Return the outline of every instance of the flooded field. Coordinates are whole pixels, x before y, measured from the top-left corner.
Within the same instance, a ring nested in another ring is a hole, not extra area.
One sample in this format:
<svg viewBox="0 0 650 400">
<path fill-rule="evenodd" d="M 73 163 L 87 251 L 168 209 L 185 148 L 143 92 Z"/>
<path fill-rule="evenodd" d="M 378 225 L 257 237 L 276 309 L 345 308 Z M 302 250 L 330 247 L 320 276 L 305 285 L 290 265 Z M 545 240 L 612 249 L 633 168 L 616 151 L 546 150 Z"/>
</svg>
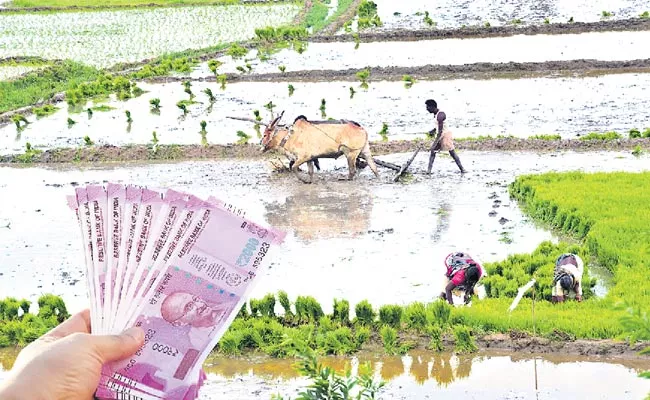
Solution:
<svg viewBox="0 0 650 400">
<path fill-rule="evenodd" d="M 566 139 L 594 131 L 617 131 L 625 134 L 632 128 L 644 129 L 650 125 L 646 112 L 650 105 L 650 74 L 628 73 L 596 77 L 470 80 L 419 81 L 409 90 L 400 82 L 372 82 L 366 92 L 355 82 L 296 82 L 294 95 L 289 96 L 286 83 L 264 82 L 260 83 L 246 82 L 228 84 L 225 91 L 221 91 L 216 83 L 194 82 L 192 88 L 199 103 L 190 106 L 187 117 L 175 105 L 177 101 L 188 98 L 180 82 L 161 84 L 139 84 L 148 92 L 138 98 L 123 102 L 110 102 L 115 109 L 107 112 L 96 111 L 90 120 L 86 113 L 68 113 L 65 103 L 58 103 L 63 109 L 48 117 L 41 118 L 29 117 L 31 123 L 19 133 L 13 124 L 0 128 L 0 154 L 24 152 L 26 142 L 37 148 L 47 148 L 83 146 L 86 134 L 97 144 L 144 144 L 152 142 L 152 132 L 156 131 L 160 144 L 201 144 L 200 121 L 207 121 L 206 138 L 209 143 L 234 143 L 239 139 L 236 133 L 240 130 L 251 136 L 250 143 L 258 142 L 259 138 L 251 123 L 226 119 L 227 115 L 253 118 L 253 110 L 259 110 L 266 121 L 270 113 L 263 107 L 271 100 L 276 106 L 275 112 L 286 110 L 285 123 L 302 114 L 311 119 L 323 119 L 320 111 L 321 97 L 327 101 L 326 117 L 354 119 L 365 127 L 372 140 L 378 140 L 383 123 L 389 124 L 389 139 L 406 139 L 421 136 L 432 128 L 432 116 L 425 111 L 424 100 L 433 96 L 449 117 L 448 123 L 456 138 L 486 135 L 511 135 L 524 138 L 537 134 L 559 134 Z M 153 98 L 161 98 L 161 111 L 159 115 L 150 113 L 149 100 Z M 203 88 L 211 88 L 217 99 L 211 108 L 203 92 Z M 133 122 L 128 125 L 125 110 L 130 110 Z M 352 85 L 358 93 L 350 100 L 349 89 Z M 68 117 L 77 123 L 68 127 Z"/>
<path fill-rule="evenodd" d="M 648 156 L 638 158 L 626 153 L 566 153 L 558 154 L 462 152 L 459 157 L 470 172 L 462 177 L 449 156 L 438 156 L 432 177 L 415 174 L 415 182 L 406 185 L 385 183 L 392 174 L 383 171 L 382 179 L 377 180 L 365 169 L 355 182 L 338 181 L 346 172 L 342 161 L 322 160 L 322 171 L 313 185 L 299 184 L 293 175 L 272 173 L 267 163 L 248 161 L 191 162 L 166 164 L 49 168 L 0 168 L 0 191 L 16 196 L 3 196 L 3 206 L 0 210 L 0 294 L 35 299 L 42 293 L 52 292 L 62 296 L 73 312 L 87 304 L 82 273 L 83 260 L 75 220 L 65 204 L 65 196 L 73 191 L 75 185 L 90 182 L 131 182 L 156 187 L 170 187 L 206 196 L 214 194 L 247 210 L 248 214 L 289 232 L 284 249 L 265 278 L 254 288 L 253 298 L 282 289 L 294 298 L 298 295 L 313 295 L 330 313 L 333 298 L 347 298 L 352 305 L 366 298 L 375 306 L 430 300 L 439 292 L 442 276 L 441 259 L 452 250 L 467 249 L 485 262 L 500 260 L 512 253 L 531 252 L 542 240 L 556 240 L 555 236 L 531 223 L 509 199 L 506 186 L 519 174 L 556 170 L 608 171 L 613 170 L 637 171 L 649 168 Z M 412 165 L 415 172 L 425 169 L 428 157 L 422 153 Z M 380 157 L 386 161 L 403 162 L 409 154 Z"/>
<path fill-rule="evenodd" d="M 456 355 L 448 353 L 433 353 L 425 351 L 413 351 L 402 357 L 377 356 L 363 352 L 355 357 L 323 357 L 322 363 L 342 372 L 348 367 L 356 374 L 360 364 L 370 362 L 374 375 L 388 383 L 380 394 L 380 399 L 434 399 L 521 400 L 549 400 L 556 399 L 591 400 L 602 399 L 639 400 L 650 391 L 650 381 L 637 377 L 638 373 L 648 368 L 646 360 L 609 359 L 555 355 L 531 356 L 519 356 L 496 352 L 482 352 L 472 355 Z M 295 398 L 307 383 L 306 379 L 299 376 L 293 367 L 294 360 L 259 358 L 234 359 L 210 357 L 204 367 L 208 377 L 200 393 L 200 400 L 228 398 L 241 400 L 256 399 L 270 399 L 272 395 L 279 394 L 287 398 Z M 0 381 L 7 369 L 11 367 L 16 352 L 12 350 L 0 350 Z"/>
<path fill-rule="evenodd" d="M 412 0 L 399 2 L 392 0 L 374 0 L 378 7 L 378 13 L 383 23 L 381 30 L 406 29 L 431 29 L 423 21 L 423 15 L 415 15 L 428 11 L 437 28 L 451 28 L 475 25 L 482 25 L 487 22 L 494 26 L 510 24 L 515 19 L 521 20 L 523 24 L 536 23 L 543 23 L 547 17 L 551 23 L 567 22 L 572 16 L 576 22 L 593 22 L 603 19 L 603 11 L 614 14 L 607 19 L 619 19 L 634 18 L 650 8 L 646 1 L 638 0 L 571 0 L 537 1 L 530 0 L 518 1 L 490 1 L 486 0 L 474 1 L 465 0 L 461 1 L 447 0 L 437 1 L 433 3 L 426 0 Z"/>
<path fill-rule="evenodd" d="M 522 35 L 503 37 L 409 41 L 395 41 L 362 43 L 355 50 L 355 42 L 309 43 L 306 51 L 300 54 L 292 50 L 283 50 L 273 56 L 267 61 L 252 60 L 253 73 L 278 72 L 278 67 L 283 64 L 287 71 L 399 66 L 444 65 L 458 65 L 485 62 L 499 63 L 516 62 L 534 62 L 588 59 L 615 61 L 650 58 L 650 48 L 642 44 L 650 41 L 650 31 L 638 32 L 599 32 L 559 35 Z M 233 62 L 230 56 L 218 58 L 226 64 L 220 68 L 221 72 L 238 73 L 236 67 L 243 64 L 241 61 Z M 195 77 L 213 76 L 205 62 L 190 76 Z M 246 58 L 254 58 L 257 51 L 252 51 Z"/>
</svg>

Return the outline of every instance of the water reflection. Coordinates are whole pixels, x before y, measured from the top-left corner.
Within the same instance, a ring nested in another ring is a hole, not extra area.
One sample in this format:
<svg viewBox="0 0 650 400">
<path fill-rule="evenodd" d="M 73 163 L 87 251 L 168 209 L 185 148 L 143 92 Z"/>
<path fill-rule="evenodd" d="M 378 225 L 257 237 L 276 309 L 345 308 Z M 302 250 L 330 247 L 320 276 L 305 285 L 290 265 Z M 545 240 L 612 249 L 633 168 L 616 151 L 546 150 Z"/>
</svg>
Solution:
<svg viewBox="0 0 650 400">
<path fill-rule="evenodd" d="M 355 237 L 367 232 L 370 225 L 370 217 L 373 205 L 372 199 L 367 191 L 351 185 L 339 186 L 337 190 L 319 185 L 310 186 L 303 185 L 290 187 L 293 193 L 287 197 L 284 203 L 274 202 L 266 205 L 267 211 L 265 217 L 271 226 L 293 231 L 298 239 L 304 242 L 310 242 L 317 239 L 339 237 Z"/>
</svg>

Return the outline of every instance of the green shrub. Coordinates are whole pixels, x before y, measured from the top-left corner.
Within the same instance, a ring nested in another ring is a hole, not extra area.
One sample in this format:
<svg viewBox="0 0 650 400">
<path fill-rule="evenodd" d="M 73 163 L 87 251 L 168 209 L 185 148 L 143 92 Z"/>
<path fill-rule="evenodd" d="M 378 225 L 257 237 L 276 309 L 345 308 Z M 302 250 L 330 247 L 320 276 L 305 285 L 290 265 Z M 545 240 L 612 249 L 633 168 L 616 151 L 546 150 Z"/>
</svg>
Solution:
<svg viewBox="0 0 650 400">
<path fill-rule="evenodd" d="M 455 351 L 460 354 L 476 352 L 478 350 L 471 332 L 471 329 L 465 326 L 455 326 L 454 329 L 454 334 L 456 342 L 455 345 Z"/>
</svg>

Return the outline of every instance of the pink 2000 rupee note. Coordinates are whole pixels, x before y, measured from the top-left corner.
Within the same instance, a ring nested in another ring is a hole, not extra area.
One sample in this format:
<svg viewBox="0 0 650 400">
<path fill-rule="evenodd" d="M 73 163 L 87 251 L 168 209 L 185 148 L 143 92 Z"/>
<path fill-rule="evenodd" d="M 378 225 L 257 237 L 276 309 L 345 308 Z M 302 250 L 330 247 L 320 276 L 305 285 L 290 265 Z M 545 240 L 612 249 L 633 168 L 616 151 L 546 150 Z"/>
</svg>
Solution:
<svg viewBox="0 0 650 400">
<path fill-rule="evenodd" d="M 85 188 L 75 188 L 75 193 L 78 206 L 78 215 L 81 222 L 82 236 L 86 262 L 86 280 L 91 304 L 90 308 L 91 318 L 91 332 L 96 335 L 99 331 L 99 327 L 100 311 L 98 305 L 98 297 L 96 291 L 96 287 L 94 283 L 94 248 L 92 234 L 92 225 L 91 212 L 87 197 L 87 192 Z"/>
<path fill-rule="evenodd" d="M 108 183 L 107 186 L 108 209 L 107 234 L 107 271 L 105 297 L 104 305 L 106 321 L 107 333 L 114 333 L 112 329 L 114 317 L 113 301 L 116 282 L 116 276 L 119 259 L 122 234 L 126 193 L 126 189 L 123 185 Z"/>
<path fill-rule="evenodd" d="M 162 278 L 137 313 L 135 325 L 145 330 L 145 345 L 129 359 L 107 364 L 103 373 L 140 390 L 150 387 L 165 392 L 165 399 L 186 399 L 191 385 L 188 378 L 203 362 L 235 317 L 253 286 L 257 271 L 267 267 L 272 251 L 284 238 L 285 233 L 260 227 L 252 222 L 246 221 L 222 209 L 212 209 L 208 210 L 195 220 L 179 248 L 163 271 Z"/>
<path fill-rule="evenodd" d="M 134 281 L 127 296 L 133 300 L 125 316 L 127 322 L 135 311 L 149 286 L 145 283 L 155 279 L 155 266 L 162 263 L 157 261 L 163 257 L 169 241 L 174 235 L 174 228 L 183 226 L 182 221 L 179 217 L 187 216 L 187 212 L 191 211 L 193 204 L 186 199 L 188 196 L 184 193 L 168 189 L 163 199 L 164 204 L 160 212 L 160 216 L 145 250 L 142 260 L 138 267 L 134 276 Z M 180 238 L 184 232 L 184 229 L 181 233 L 176 235 Z M 191 221 L 188 220 L 186 226 Z"/>
<path fill-rule="evenodd" d="M 106 283 L 106 246 L 107 244 L 106 235 L 107 195 L 103 186 L 95 185 L 88 185 L 86 189 L 88 204 L 91 213 L 92 231 L 93 255 L 94 267 L 93 280 L 95 287 L 95 296 L 97 297 L 99 328 L 97 333 L 104 334 L 107 332 L 105 321 L 107 317 L 105 312 L 104 305 Z"/>
<path fill-rule="evenodd" d="M 80 229 L 80 233 L 82 242 L 82 250 L 84 258 L 86 281 L 86 289 L 88 298 L 91 302 L 90 306 L 91 322 L 95 321 L 95 304 L 93 300 L 94 298 L 94 288 L 89 279 L 92 265 L 92 243 L 90 239 L 90 232 L 87 228 L 86 217 L 82 211 L 85 207 L 80 207 L 76 196 L 78 196 L 85 199 L 85 193 L 77 192 L 77 195 L 73 196 L 67 196 L 67 202 L 70 209 L 74 211 Z"/>
<path fill-rule="evenodd" d="M 142 191 L 142 189 L 132 185 L 127 185 L 125 192 L 124 212 L 122 236 L 119 253 L 118 267 L 116 273 L 116 280 L 114 293 L 112 301 L 113 324 L 111 328 L 111 332 L 121 332 L 125 327 L 118 324 L 116 315 L 120 306 L 120 301 L 123 289 L 126 266 L 130 257 L 131 248 L 135 238 Z"/>
<path fill-rule="evenodd" d="M 142 190 L 141 205 L 141 210 L 139 213 L 135 231 L 136 235 L 132 247 L 131 254 L 126 267 L 119 307 L 116 314 L 116 318 L 119 323 L 125 322 L 126 314 L 133 300 L 133 289 L 136 272 L 140 263 L 143 259 L 145 249 L 151 237 L 155 222 L 163 205 L 162 195 L 158 192 L 146 188 Z"/>
</svg>

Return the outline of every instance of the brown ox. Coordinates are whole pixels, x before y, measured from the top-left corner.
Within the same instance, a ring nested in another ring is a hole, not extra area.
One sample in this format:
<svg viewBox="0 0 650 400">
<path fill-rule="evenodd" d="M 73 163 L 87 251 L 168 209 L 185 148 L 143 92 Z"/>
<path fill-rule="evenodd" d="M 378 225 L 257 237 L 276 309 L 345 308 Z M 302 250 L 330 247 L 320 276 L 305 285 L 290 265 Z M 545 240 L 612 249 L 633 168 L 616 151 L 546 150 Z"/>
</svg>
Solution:
<svg viewBox="0 0 650 400">
<path fill-rule="evenodd" d="M 302 115 L 296 118 L 291 126 L 280 125 L 279 122 L 283 115 L 284 111 L 266 127 L 262 140 L 263 152 L 273 149 L 281 149 L 290 157 L 296 160 L 290 168 L 300 180 L 306 183 L 311 183 L 313 179 L 313 162 L 319 158 L 330 158 L 337 159 L 344 154 L 348 162 L 349 174 L 348 179 L 352 180 L 356 174 L 356 161 L 359 154 L 364 157 L 376 177 L 380 177 L 370 151 L 367 132 L 356 122 L 344 120 L 316 121 L 309 121 Z M 298 172 L 298 168 L 304 163 L 308 163 L 309 180 L 304 179 Z"/>
</svg>

